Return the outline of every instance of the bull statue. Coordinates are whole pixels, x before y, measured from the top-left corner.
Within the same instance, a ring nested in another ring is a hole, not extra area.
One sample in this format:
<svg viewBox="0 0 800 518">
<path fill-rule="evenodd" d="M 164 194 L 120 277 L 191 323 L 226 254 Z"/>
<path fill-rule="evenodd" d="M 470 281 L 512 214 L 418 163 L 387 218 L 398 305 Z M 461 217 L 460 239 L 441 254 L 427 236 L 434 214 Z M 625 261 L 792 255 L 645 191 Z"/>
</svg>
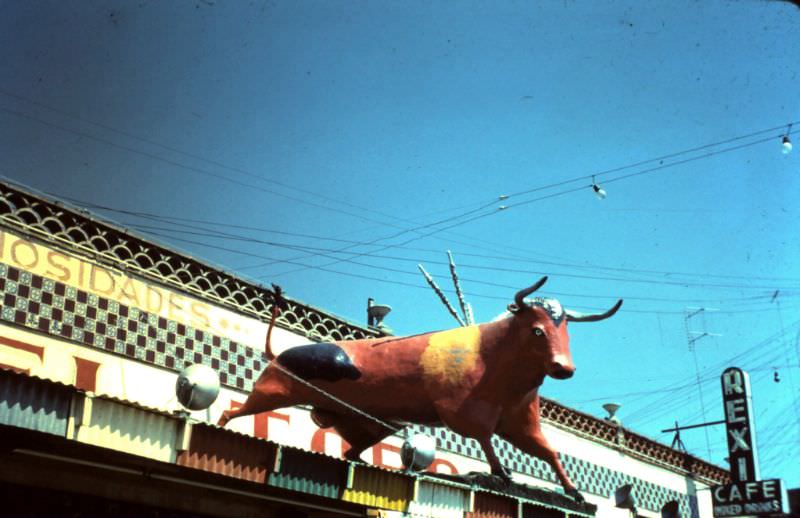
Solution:
<svg viewBox="0 0 800 518">
<path fill-rule="evenodd" d="M 552 467 L 566 493 L 577 499 L 582 499 L 541 430 L 539 390 L 546 376 L 561 380 L 570 378 L 576 371 L 570 354 L 567 322 L 591 322 L 609 318 L 621 307 L 622 299 L 605 313 L 586 315 L 563 309 L 556 299 L 536 298 L 527 303 L 524 299 L 543 285 L 548 277 L 543 277 L 533 285 L 518 292 L 509 308 L 508 316 L 488 323 L 405 337 L 388 337 L 295 346 L 275 357 L 269 346 L 270 327 L 267 337 L 267 355 L 272 362 L 263 371 L 243 406 L 223 412 L 218 424 L 223 427 L 230 419 L 297 405 L 310 405 L 312 419 L 320 428 L 333 427 L 350 446 L 344 457 L 357 462 L 362 452 L 396 431 L 365 414 L 401 426 L 410 423 L 447 427 L 459 434 L 475 439 L 483 449 L 493 474 L 510 481 L 510 473 L 500 462 L 491 443 L 492 434 L 497 434 L 525 453 L 541 458 Z M 356 413 L 350 407 L 360 409 L 364 414 Z"/>
</svg>

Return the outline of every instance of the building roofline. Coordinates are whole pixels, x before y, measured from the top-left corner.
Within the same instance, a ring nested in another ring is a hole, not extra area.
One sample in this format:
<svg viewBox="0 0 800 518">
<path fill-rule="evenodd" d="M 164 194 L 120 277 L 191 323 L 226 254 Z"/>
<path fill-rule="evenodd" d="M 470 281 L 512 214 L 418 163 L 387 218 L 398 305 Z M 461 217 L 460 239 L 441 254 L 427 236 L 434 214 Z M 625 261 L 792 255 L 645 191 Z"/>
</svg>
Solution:
<svg viewBox="0 0 800 518">
<path fill-rule="evenodd" d="M 38 241 L 71 253 L 78 253 L 99 263 L 140 276 L 145 279 L 262 321 L 269 320 L 273 291 L 253 282 L 242 279 L 211 264 L 137 234 L 125 228 L 26 187 L 3 180 L 0 184 L 0 227 L 6 227 Z M 680 473 L 693 476 L 710 483 L 719 483 L 730 479 L 728 470 L 593 416 L 565 406 L 552 400 L 542 398 L 542 419 L 578 435 Z M 371 338 L 382 336 L 379 331 L 352 322 L 295 299 L 287 298 L 287 307 L 276 320 L 278 326 L 314 340 L 341 340 Z"/>
<path fill-rule="evenodd" d="M 142 276 L 148 280 L 214 303 L 233 311 L 264 321 L 269 321 L 273 291 L 253 281 L 241 278 L 215 265 L 136 233 L 122 226 L 28 188 L 2 180 L 0 184 L 0 213 L 2 224 L 55 247 L 71 252 L 79 251 L 97 262 Z M 285 297 L 288 305 L 276 321 L 277 326 L 306 336 L 312 340 L 341 340 L 369 338 L 383 336 L 381 332 L 355 323 L 292 297 Z"/>
</svg>

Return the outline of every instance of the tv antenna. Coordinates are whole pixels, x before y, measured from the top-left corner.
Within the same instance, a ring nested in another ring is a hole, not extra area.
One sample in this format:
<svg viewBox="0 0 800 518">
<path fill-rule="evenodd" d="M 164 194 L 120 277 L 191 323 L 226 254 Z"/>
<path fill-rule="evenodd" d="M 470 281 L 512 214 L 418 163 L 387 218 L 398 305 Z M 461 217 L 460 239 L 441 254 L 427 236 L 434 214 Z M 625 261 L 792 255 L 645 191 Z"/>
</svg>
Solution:
<svg viewBox="0 0 800 518">
<path fill-rule="evenodd" d="M 719 311 L 717 309 L 701 307 L 697 308 L 687 307 L 685 311 L 685 325 L 687 336 L 688 349 L 692 352 L 694 361 L 697 387 L 703 421 L 707 420 L 704 399 L 702 389 L 696 348 L 695 344 L 704 338 L 722 336 L 721 334 L 708 332 L 705 315 L 709 312 Z M 710 441 L 708 431 L 704 430 L 705 435 L 708 459 L 711 459 Z M 678 426 L 676 421 L 676 437 L 672 444 L 676 443 L 686 451 L 684 446 L 680 438 Z M 697 320 L 699 317 L 701 330 L 692 330 L 690 327 L 693 319 Z"/>
<path fill-rule="evenodd" d="M 442 290 L 433 278 L 420 263 L 418 267 L 428 284 L 438 296 L 442 303 L 459 324 L 461 326 L 469 326 L 474 324 L 474 319 L 471 305 L 465 301 L 461 287 L 452 253 L 448 250 L 447 252 L 450 272 L 461 311 L 462 317 L 458 314 Z"/>
</svg>

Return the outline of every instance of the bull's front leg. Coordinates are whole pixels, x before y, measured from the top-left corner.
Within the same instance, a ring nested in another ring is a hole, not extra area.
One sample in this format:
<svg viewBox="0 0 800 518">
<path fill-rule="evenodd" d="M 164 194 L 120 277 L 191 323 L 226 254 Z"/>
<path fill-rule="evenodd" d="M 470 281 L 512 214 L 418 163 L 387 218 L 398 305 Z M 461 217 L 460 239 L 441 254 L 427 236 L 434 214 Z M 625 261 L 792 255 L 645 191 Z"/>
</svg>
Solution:
<svg viewBox="0 0 800 518">
<path fill-rule="evenodd" d="M 501 463 L 494 450 L 491 439 L 501 414 L 500 407 L 476 400 L 461 404 L 456 412 L 449 412 L 446 406 L 437 409 L 444 424 L 449 428 L 461 435 L 475 439 L 481 447 L 490 466 L 492 475 L 498 476 L 505 482 L 511 481 L 511 473 Z"/>
<path fill-rule="evenodd" d="M 497 433 L 516 447 L 527 454 L 540 458 L 548 463 L 555 473 L 566 494 L 578 501 L 584 501 L 582 496 L 569 478 L 558 457 L 558 453 L 551 447 L 541 430 L 540 423 L 539 400 L 538 395 L 534 394 L 518 405 L 507 410 L 501 418 Z"/>
<path fill-rule="evenodd" d="M 498 476 L 507 483 L 511 481 L 511 472 L 506 468 L 502 464 L 497 456 L 491 443 L 491 434 L 487 437 L 475 438 L 478 442 L 483 450 L 488 462 L 489 463 L 492 475 Z"/>
</svg>

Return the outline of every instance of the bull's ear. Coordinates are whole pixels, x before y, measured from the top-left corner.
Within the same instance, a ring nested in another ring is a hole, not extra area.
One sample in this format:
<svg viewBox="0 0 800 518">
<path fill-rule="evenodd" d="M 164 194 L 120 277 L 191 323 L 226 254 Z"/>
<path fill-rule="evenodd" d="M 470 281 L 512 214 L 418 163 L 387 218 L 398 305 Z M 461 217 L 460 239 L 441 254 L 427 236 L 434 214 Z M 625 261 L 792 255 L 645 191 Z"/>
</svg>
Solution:
<svg viewBox="0 0 800 518">
<path fill-rule="evenodd" d="M 520 310 L 520 308 L 514 303 L 510 303 L 509 305 L 508 303 L 507 309 L 510 313 L 515 314 L 517 314 Z"/>
</svg>

